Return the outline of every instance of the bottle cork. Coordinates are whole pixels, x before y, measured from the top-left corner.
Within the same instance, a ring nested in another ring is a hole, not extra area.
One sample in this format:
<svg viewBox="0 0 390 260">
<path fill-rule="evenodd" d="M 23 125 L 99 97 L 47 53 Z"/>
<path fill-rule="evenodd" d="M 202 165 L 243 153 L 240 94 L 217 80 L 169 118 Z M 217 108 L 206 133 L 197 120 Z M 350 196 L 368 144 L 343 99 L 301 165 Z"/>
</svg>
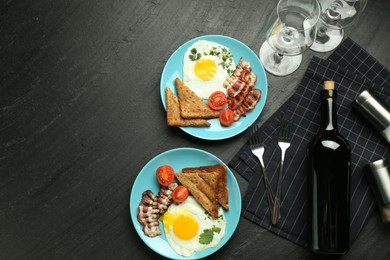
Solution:
<svg viewBox="0 0 390 260">
<path fill-rule="evenodd" d="M 324 81 L 323 89 L 326 90 L 334 90 L 335 88 L 335 82 L 333 81 Z"/>
</svg>

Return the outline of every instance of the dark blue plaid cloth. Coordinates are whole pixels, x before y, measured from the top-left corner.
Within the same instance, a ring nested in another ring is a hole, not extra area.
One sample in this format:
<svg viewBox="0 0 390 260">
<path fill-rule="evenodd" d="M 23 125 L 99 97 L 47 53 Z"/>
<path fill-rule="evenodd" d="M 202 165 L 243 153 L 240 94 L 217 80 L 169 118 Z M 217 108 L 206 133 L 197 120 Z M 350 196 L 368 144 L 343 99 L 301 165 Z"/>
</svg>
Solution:
<svg viewBox="0 0 390 260">
<path fill-rule="evenodd" d="M 338 127 L 341 134 L 348 140 L 352 150 L 351 213 L 351 242 L 356 238 L 376 206 L 374 199 L 363 171 L 363 167 L 369 162 L 386 157 L 389 158 L 390 148 L 386 140 L 352 108 L 352 103 L 356 96 L 366 88 L 370 88 L 386 102 L 390 103 L 390 73 L 379 63 L 351 39 L 346 39 L 327 60 L 313 57 L 302 80 L 293 96 L 268 120 L 260 128 L 265 144 L 265 153 L 264 158 L 267 173 L 275 191 L 280 162 L 280 150 L 277 145 L 278 130 L 280 123 L 284 116 L 292 119 L 295 124 L 295 129 L 291 145 L 286 154 L 285 169 L 285 177 L 282 190 L 281 218 L 276 227 L 271 224 L 269 210 L 258 160 L 251 152 L 248 145 L 244 145 L 229 163 L 230 167 L 243 177 L 250 183 L 243 198 L 242 216 L 279 235 L 301 246 L 306 246 L 307 220 L 307 194 L 306 179 L 307 173 L 306 148 L 309 141 L 315 136 L 319 129 L 320 115 L 320 91 L 325 80 L 334 80 L 338 91 L 337 105 L 338 109 Z"/>
</svg>

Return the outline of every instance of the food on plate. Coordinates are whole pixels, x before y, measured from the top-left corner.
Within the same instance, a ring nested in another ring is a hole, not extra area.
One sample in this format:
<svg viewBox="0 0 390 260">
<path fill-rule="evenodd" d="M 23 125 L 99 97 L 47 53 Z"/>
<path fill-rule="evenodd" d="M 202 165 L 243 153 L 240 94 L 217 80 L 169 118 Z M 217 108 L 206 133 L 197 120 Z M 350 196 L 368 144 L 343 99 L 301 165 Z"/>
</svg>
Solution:
<svg viewBox="0 0 390 260">
<path fill-rule="evenodd" d="M 151 190 L 147 190 L 142 193 L 142 197 L 138 207 L 138 213 L 137 218 L 143 227 L 144 234 L 152 238 L 163 234 L 158 222 L 161 221 L 167 241 L 176 253 L 183 256 L 190 256 L 195 252 L 208 248 L 217 246 L 224 236 L 227 223 L 224 214 L 224 209 L 229 210 L 228 201 L 227 176 L 226 167 L 223 163 L 214 165 L 183 168 L 180 173 L 173 173 L 178 182 L 172 180 L 171 175 L 173 168 L 167 165 L 159 166 L 156 171 L 157 180 L 160 184 L 160 189 L 156 197 Z"/>
<path fill-rule="evenodd" d="M 138 213 L 137 218 L 141 225 L 143 225 L 143 230 L 144 234 L 150 237 L 160 236 L 162 232 L 159 227 L 159 223 L 158 221 L 160 216 L 165 213 L 171 203 L 172 199 L 172 191 L 179 185 L 176 183 L 172 183 L 167 187 L 162 186 L 157 197 L 149 190 L 144 191 L 138 208 Z"/>
<path fill-rule="evenodd" d="M 167 123 L 168 125 L 177 127 L 184 126 L 205 127 L 211 126 L 209 122 L 203 119 L 186 119 L 180 116 L 180 107 L 178 98 L 175 95 L 170 88 L 167 87 L 165 93 L 166 91 L 166 103 Z"/>
<path fill-rule="evenodd" d="M 229 126 L 233 124 L 235 117 L 235 113 L 229 108 L 226 109 L 220 112 L 220 117 L 219 115 L 220 123 L 224 126 Z"/>
<path fill-rule="evenodd" d="M 222 209 L 220 206 L 218 213 L 218 218 L 214 219 L 209 216 L 194 198 L 190 196 L 182 204 L 172 204 L 166 212 L 161 218 L 163 225 L 167 241 L 177 254 L 184 256 L 190 256 L 195 252 L 203 250 L 207 248 L 217 246 L 224 236 L 226 227 L 226 220 Z"/>
<path fill-rule="evenodd" d="M 228 107 L 235 113 L 234 121 L 238 121 L 241 116 L 245 116 L 247 111 L 254 109 L 258 101 L 261 97 L 261 90 L 254 88 L 257 78 L 256 74 L 253 72 L 249 62 L 245 61 L 244 58 L 240 58 L 240 61 L 233 73 L 224 81 L 223 85 L 226 89 L 228 94 Z"/>
<path fill-rule="evenodd" d="M 255 88 L 251 90 L 245 98 L 242 104 L 235 109 L 233 111 L 235 116 L 234 119 L 236 122 L 241 116 L 245 116 L 247 111 L 249 111 L 255 108 L 256 105 L 261 96 L 261 90 Z"/>
<path fill-rule="evenodd" d="M 188 48 L 184 55 L 183 74 L 183 82 L 202 99 L 207 99 L 210 95 L 212 93 L 216 91 L 223 91 L 226 95 L 226 90 L 223 86 L 223 83 L 226 77 L 228 77 L 235 68 L 234 58 L 228 47 L 217 43 L 205 40 L 198 40 Z"/>
<path fill-rule="evenodd" d="M 157 208 L 157 198 L 151 190 L 147 190 L 142 193 L 142 198 L 140 203 L 138 207 L 138 213 L 137 218 L 141 225 L 143 225 L 143 230 L 144 234 L 150 237 L 154 237 L 159 235 L 162 233 L 159 227 L 158 221 L 160 214 Z"/>
<path fill-rule="evenodd" d="M 178 94 L 180 109 L 181 116 L 184 118 L 215 118 L 219 116 L 219 112 L 211 109 L 203 100 L 178 78 L 176 78 L 176 89 Z"/>
<path fill-rule="evenodd" d="M 232 74 L 228 76 L 222 84 L 223 88 L 228 95 L 219 90 L 210 93 L 207 104 L 203 101 L 204 100 L 179 78 L 174 79 L 178 96 L 176 97 L 172 90 L 166 87 L 167 122 L 169 126 L 211 126 L 207 119 L 219 117 L 220 123 L 224 126 L 231 126 L 234 122 L 239 120 L 241 116 L 245 116 L 248 111 L 253 110 L 260 99 L 262 93 L 260 89 L 254 88 L 257 78 L 256 74 L 252 70 L 250 63 L 243 58 L 240 58 L 240 62 L 235 68 Z M 228 104 L 228 109 L 220 111 Z"/>
<path fill-rule="evenodd" d="M 227 210 L 229 209 L 228 202 L 228 195 L 227 182 L 226 167 L 222 164 L 218 164 L 216 165 L 206 166 L 187 168 L 182 169 L 182 173 L 175 173 L 175 176 L 183 185 L 187 187 L 192 195 L 209 213 L 213 218 L 217 218 L 218 203 L 222 205 L 223 208 Z"/>
<path fill-rule="evenodd" d="M 209 96 L 208 100 L 208 104 L 211 109 L 216 110 L 220 110 L 224 108 L 227 102 L 227 98 L 225 94 L 221 91 L 215 91 Z"/>
<path fill-rule="evenodd" d="M 199 173 L 201 177 L 213 187 L 213 189 L 217 189 L 217 199 L 220 204 L 225 210 L 229 210 L 228 202 L 228 198 L 227 177 L 226 168 L 224 164 L 218 164 L 216 165 L 204 166 L 188 168 L 183 168 L 182 171 L 183 173 L 194 172 Z"/>
<path fill-rule="evenodd" d="M 166 187 L 164 186 L 160 187 L 160 189 L 157 198 L 157 208 L 159 209 L 159 213 L 162 214 L 164 214 L 167 209 L 172 202 L 172 196 L 173 190 L 179 185 L 176 183 L 171 183 Z"/>
<path fill-rule="evenodd" d="M 174 178 L 174 171 L 172 167 L 168 165 L 161 165 L 163 166 L 159 166 L 156 171 L 156 176 L 159 183 L 163 186 L 167 186 L 173 182 Z"/>
<path fill-rule="evenodd" d="M 182 185 L 178 185 L 173 191 L 172 196 L 173 201 L 177 203 L 180 203 L 184 201 L 188 198 L 189 194 L 188 188 Z"/>
<path fill-rule="evenodd" d="M 241 57 L 237 66 L 235 63 L 233 54 L 228 47 L 215 42 L 204 40 L 198 40 L 191 45 L 185 52 L 183 58 L 183 73 L 181 78 L 175 78 L 176 92 L 172 89 L 166 89 L 166 98 L 167 120 L 168 125 L 181 127 L 190 126 L 211 126 L 215 121 L 206 119 L 219 118 L 220 124 L 227 127 L 232 125 L 242 117 L 246 116 L 247 112 L 254 109 L 261 97 L 262 91 L 254 86 L 257 80 L 257 76 L 252 70 L 250 62 Z M 220 114 L 221 110 L 227 108 L 231 109 Z M 234 115 L 232 122 L 231 119 L 232 111 Z M 191 121 L 198 118 L 201 121 Z M 180 113 L 176 110 L 178 106 Z M 173 93 L 177 93 L 176 97 Z"/>
<path fill-rule="evenodd" d="M 223 82 L 223 86 L 226 88 L 228 96 L 232 98 L 238 95 L 243 88 L 248 85 L 251 88 L 253 88 L 257 80 L 257 75 L 253 72 L 249 62 L 244 60 L 246 59 L 241 57 L 239 63 L 236 67 L 232 74 Z"/>
<path fill-rule="evenodd" d="M 198 173 L 190 172 L 186 173 L 176 173 L 175 176 L 179 181 L 183 185 L 187 187 L 191 194 L 199 203 L 215 220 L 218 216 L 218 203 L 216 195 L 217 190 L 213 189 L 210 184 L 205 181 Z"/>
</svg>

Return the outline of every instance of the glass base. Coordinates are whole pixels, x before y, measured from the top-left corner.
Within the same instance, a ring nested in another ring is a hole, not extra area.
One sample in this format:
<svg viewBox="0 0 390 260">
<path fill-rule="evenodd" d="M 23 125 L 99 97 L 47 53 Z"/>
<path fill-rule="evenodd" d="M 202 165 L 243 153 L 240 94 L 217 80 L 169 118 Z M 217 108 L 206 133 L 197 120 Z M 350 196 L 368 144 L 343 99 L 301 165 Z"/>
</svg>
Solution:
<svg viewBox="0 0 390 260">
<path fill-rule="evenodd" d="M 317 36 L 310 49 L 316 52 L 328 52 L 333 50 L 342 42 L 344 34 L 344 30 L 343 29 L 337 30 L 327 29 L 323 37 L 321 37 Z"/>
<path fill-rule="evenodd" d="M 266 71 L 276 76 L 284 76 L 288 75 L 292 73 L 298 69 L 300 65 L 302 60 L 302 56 L 301 54 L 293 56 L 284 56 L 280 57 L 279 63 L 276 63 L 274 56 L 275 52 L 268 43 L 266 40 L 262 45 L 260 49 L 259 56 Z"/>
</svg>

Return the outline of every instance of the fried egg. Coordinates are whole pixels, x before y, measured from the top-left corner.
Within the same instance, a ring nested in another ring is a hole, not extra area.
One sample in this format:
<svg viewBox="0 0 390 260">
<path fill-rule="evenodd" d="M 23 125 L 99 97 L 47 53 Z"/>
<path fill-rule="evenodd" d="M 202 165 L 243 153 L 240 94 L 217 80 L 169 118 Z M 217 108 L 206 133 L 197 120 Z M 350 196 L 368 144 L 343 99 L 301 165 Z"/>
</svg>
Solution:
<svg viewBox="0 0 390 260">
<path fill-rule="evenodd" d="M 190 195 L 182 204 L 172 204 L 161 218 L 165 233 L 166 238 L 169 244 L 176 253 L 183 256 L 190 256 L 195 252 L 208 248 L 217 246 L 224 236 L 226 225 L 226 220 L 221 207 L 219 207 L 218 218 L 214 220 L 196 200 Z"/>
<path fill-rule="evenodd" d="M 183 82 L 200 97 L 207 100 L 211 93 L 218 91 L 223 91 L 226 95 L 226 90 L 223 86 L 223 83 L 228 76 L 234 71 L 235 67 L 234 58 L 228 47 L 217 43 L 205 40 L 200 40 L 192 44 L 184 54 L 183 75 Z"/>
</svg>

